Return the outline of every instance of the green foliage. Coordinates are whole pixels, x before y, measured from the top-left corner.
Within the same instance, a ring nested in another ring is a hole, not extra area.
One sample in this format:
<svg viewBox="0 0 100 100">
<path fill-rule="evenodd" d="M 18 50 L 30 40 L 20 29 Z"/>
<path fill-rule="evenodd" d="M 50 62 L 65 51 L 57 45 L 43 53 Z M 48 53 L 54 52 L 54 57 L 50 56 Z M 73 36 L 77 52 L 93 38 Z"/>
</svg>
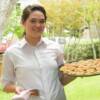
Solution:
<svg viewBox="0 0 100 100">
<path fill-rule="evenodd" d="M 48 19 L 48 26 L 49 32 L 55 36 L 57 35 L 62 36 L 66 36 L 66 34 L 72 35 L 73 37 L 73 34 L 69 34 L 72 33 L 78 34 L 74 36 L 76 36 L 76 37 L 80 36 L 82 32 L 80 31 L 82 27 L 86 26 L 90 27 L 90 25 L 91 25 L 93 21 L 97 27 L 98 26 L 100 29 L 100 9 L 99 11 L 100 7 L 100 2 L 99 0 L 95 1 L 97 0 L 75 0 L 71 1 L 67 0 L 58 0 L 60 1 L 54 0 L 48 0 L 48 3 L 47 0 L 40 0 L 42 4 L 43 4 L 47 11 Z M 69 30 L 70 32 L 70 33 L 62 34 L 64 33 L 63 31 L 65 30 Z"/>
<path fill-rule="evenodd" d="M 8 34 L 9 32 L 13 32 L 15 34 L 20 38 L 22 37 L 23 31 L 23 30 L 20 23 L 21 10 L 19 6 L 20 5 L 16 5 L 16 6 L 12 12 L 12 13 L 8 22 L 6 25 L 6 27 L 4 31 L 4 35 Z"/>
<path fill-rule="evenodd" d="M 47 32 L 43 35 L 50 36 L 73 36 L 78 37 L 82 35 L 82 33 L 81 29 L 85 26 L 89 27 L 90 29 L 90 25 L 94 22 L 98 33 L 100 28 L 100 5 L 100 1 L 98 0 L 85 0 L 87 1 L 75 0 L 71 1 L 67 0 L 47 0 L 40 0 L 40 1 L 44 6 L 47 12 L 47 17 L 48 15 L 47 22 Z M 17 4 L 12 13 L 8 23 L 6 23 L 7 28 L 6 26 L 4 33 L 5 34 L 6 34 L 11 31 L 12 32 L 18 36 L 19 38 L 22 37 L 23 31 L 23 30 L 20 24 L 20 20 L 21 12 L 20 5 Z M 64 30 L 67 30 L 71 32 L 64 32 Z"/>
<path fill-rule="evenodd" d="M 92 44 L 91 42 L 87 42 L 86 40 L 86 43 L 79 43 L 79 42 L 71 44 L 72 45 L 66 45 L 64 49 L 64 53 L 66 62 L 70 62 L 77 61 L 85 59 L 93 59 L 94 58 Z M 94 44 L 95 48 L 94 46 L 96 54 L 96 58 L 100 58 L 100 41 L 98 40 L 99 41 L 95 41 Z"/>
</svg>

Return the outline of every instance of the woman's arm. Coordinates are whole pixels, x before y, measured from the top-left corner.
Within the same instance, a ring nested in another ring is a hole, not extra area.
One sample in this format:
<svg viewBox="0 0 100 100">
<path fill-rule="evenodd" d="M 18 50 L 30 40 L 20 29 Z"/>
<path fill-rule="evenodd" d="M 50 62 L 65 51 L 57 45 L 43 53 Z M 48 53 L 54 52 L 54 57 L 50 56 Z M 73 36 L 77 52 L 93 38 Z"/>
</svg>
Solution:
<svg viewBox="0 0 100 100">
<path fill-rule="evenodd" d="M 20 94 L 20 91 L 21 93 L 24 89 L 21 87 L 17 86 L 13 84 L 8 84 L 3 88 L 3 92 L 4 91 L 8 93 L 12 93 L 10 92 Z"/>
<path fill-rule="evenodd" d="M 26 90 L 18 86 L 16 86 L 12 84 L 8 84 L 8 85 L 4 87 L 3 91 L 7 92 L 8 93 L 12 93 L 10 92 L 14 93 L 19 94 L 23 91 Z M 35 96 L 39 96 L 39 91 L 35 89 L 30 91 L 31 93 L 31 95 Z"/>
<path fill-rule="evenodd" d="M 3 91 L 10 93 L 8 92 L 14 92 L 15 93 L 16 92 L 16 88 L 15 85 L 9 84 L 7 85 L 3 88 Z"/>
<path fill-rule="evenodd" d="M 64 64 L 64 54 L 62 49 L 60 48 L 59 47 L 58 51 L 57 55 L 58 53 L 57 57 L 57 61 L 59 74 L 59 79 L 62 85 L 65 85 L 69 83 L 75 79 L 77 78 L 74 76 L 70 76 L 63 73 L 59 70 Z"/>
<path fill-rule="evenodd" d="M 60 71 L 59 70 L 60 77 L 60 81 L 62 85 L 66 85 L 75 79 L 77 78 L 74 76 L 72 76 L 65 74 Z"/>
</svg>

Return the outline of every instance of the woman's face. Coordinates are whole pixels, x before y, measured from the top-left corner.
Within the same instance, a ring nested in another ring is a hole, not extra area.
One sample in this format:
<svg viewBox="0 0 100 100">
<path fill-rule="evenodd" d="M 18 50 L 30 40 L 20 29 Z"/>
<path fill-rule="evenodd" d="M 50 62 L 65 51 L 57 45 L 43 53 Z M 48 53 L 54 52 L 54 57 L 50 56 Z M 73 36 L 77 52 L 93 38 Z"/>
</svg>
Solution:
<svg viewBox="0 0 100 100">
<path fill-rule="evenodd" d="M 33 11 L 29 16 L 25 22 L 23 22 L 23 24 L 26 34 L 26 36 L 36 37 L 40 37 L 44 30 L 45 26 L 45 18 L 43 13 L 39 11 Z"/>
</svg>

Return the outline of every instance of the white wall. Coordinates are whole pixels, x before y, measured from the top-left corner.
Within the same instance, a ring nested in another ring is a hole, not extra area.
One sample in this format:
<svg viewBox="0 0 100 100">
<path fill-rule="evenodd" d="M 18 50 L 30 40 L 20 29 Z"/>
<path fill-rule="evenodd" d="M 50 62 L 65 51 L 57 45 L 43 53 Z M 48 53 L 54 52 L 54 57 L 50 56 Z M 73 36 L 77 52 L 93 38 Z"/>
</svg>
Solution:
<svg viewBox="0 0 100 100">
<path fill-rule="evenodd" d="M 21 7 L 22 9 L 26 7 L 27 5 L 32 4 L 38 4 L 39 2 L 39 0 L 19 0 L 19 3 L 21 3 Z"/>
</svg>

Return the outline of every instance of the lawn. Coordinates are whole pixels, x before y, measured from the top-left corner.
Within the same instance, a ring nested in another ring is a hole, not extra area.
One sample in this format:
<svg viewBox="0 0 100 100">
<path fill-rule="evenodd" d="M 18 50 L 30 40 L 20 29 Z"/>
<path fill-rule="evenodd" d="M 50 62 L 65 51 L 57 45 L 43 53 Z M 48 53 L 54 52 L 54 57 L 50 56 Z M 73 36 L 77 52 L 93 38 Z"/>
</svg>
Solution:
<svg viewBox="0 0 100 100">
<path fill-rule="evenodd" d="M 65 86 L 65 92 L 67 96 L 68 100 L 100 100 L 100 75 L 96 75 L 98 76 L 86 77 L 79 77 L 73 81 L 69 84 Z M 11 100 L 11 98 L 13 94 L 7 94 L 1 91 L 0 92 L 0 100 Z"/>
<path fill-rule="evenodd" d="M 73 81 L 69 84 L 65 86 L 65 92 L 67 96 L 68 100 L 100 100 L 100 75 L 96 75 L 98 76 L 86 77 L 81 78 L 83 77 L 79 77 Z"/>
</svg>

